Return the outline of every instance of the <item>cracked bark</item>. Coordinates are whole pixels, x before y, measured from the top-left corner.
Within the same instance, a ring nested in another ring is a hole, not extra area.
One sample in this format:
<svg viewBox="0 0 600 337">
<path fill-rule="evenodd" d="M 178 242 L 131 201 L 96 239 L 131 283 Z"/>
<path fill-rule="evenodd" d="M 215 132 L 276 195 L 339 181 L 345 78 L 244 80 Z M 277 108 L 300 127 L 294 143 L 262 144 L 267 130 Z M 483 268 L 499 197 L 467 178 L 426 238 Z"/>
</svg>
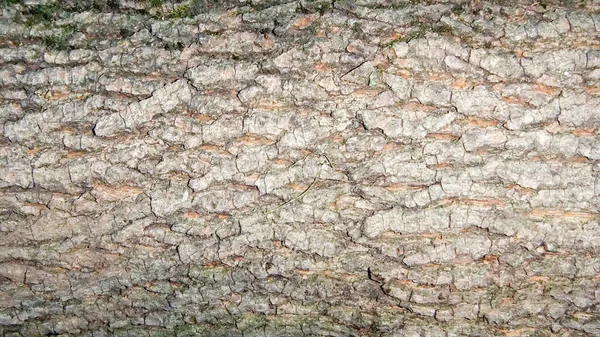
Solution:
<svg viewBox="0 0 600 337">
<path fill-rule="evenodd" d="M 600 160 L 600 55 L 597 44 L 599 6 L 590 0 L 581 6 L 570 2 L 429 2 L 335 1 L 327 2 L 229 1 L 222 7 L 203 1 L 177 2 L 94 2 L 96 7 L 59 2 L 51 8 L 17 0 L 0 3 L 0 336 L 582 336 L 600 335 L 600 228 L 598 222 Z M 55 42 L 58 33 L 67 35 L 64 47 Z"/>
</svg>

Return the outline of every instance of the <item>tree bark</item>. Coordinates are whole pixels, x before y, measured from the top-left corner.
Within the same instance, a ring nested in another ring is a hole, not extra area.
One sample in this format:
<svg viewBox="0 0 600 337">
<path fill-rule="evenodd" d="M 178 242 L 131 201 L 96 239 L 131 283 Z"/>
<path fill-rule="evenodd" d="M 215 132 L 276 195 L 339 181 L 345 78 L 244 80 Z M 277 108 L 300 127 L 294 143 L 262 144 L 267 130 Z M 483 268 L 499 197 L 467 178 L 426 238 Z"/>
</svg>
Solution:
<svg viewBox="0 0 600 337">
<path fill-rule="evenodd" d="M 598 212 L 600 189 L 600 54 L 598 46 L 600 8 L 597 2 L 555 1 L 288 1 L 73 1 L 41 3 L 3 0 L 0 25 L 0 336 L 600 336 L 600 230 Z"/>
</svg>

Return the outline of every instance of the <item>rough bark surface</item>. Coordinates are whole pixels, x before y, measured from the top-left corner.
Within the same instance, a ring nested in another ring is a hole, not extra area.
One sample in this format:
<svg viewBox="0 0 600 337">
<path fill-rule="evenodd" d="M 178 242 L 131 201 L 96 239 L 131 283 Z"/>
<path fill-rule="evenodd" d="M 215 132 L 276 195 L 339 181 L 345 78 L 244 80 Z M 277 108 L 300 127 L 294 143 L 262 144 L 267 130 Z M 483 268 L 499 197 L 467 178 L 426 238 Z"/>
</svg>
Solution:
<svg viewBox="0 0 600 337">
<path fill-rule="evenodd" d="M 47 2 L 2 0 L 0 28 L 0 336 L 600 336 L 600 230 L 598 216 L 600 201 L 600 10 L 594 2 L 434 1 L 417 3 L 367 0 L 323 2 L 233 1 L 77 1 Z"/>
</svg>

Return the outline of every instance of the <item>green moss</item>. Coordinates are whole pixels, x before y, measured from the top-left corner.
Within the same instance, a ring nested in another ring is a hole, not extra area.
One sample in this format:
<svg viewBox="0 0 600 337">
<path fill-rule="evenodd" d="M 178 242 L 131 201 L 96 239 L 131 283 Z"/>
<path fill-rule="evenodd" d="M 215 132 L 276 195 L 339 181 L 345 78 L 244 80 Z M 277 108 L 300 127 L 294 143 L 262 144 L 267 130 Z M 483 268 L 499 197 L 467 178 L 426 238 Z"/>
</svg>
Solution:
<svg viewBox="0 0 600 337">
<path fill-rule="evenodd" d="M 410 31 L 403 36 L 381 44 L 382 47 L 387 48 L 392 47 L 395 43 L 402 42 L 409 42 L 414 39 L 425 38 L 427 31 L 435 31 L 433 28 L 419 21 L 413 21 Z"/>
<path fill-rule="evenodd" d="M 268 324 L 268 319 L 265 315 L 261 314 L 244 313 L 243 315 L 236 320 L 236 326 L 241 330 L 258 330 L 262 328 Z"/>
<path fill-rule="evenodd" d="M 174 335 L 173 330 L 160 328 L 161 329 L 151 330 L 146 330 L 149 337 L 174 337 Z"/>
<path fill-rule="evenodd" d="M 168 18 L 185 18 L 191 16 L 191 9 L 190 4 L 183 4 L 178 6 L 172 11 L 172 12 L 168 14 Z"/>
<path fill-rule="evenodd" d="M 150 5 L 153 7 L 158 7 L 163 5 L 164 1 L 165 0 L 150 0 Z"/>
<path fill-rule="evenodd" d="M 21 0 L 0 0 L 0 8 L 2 8 L 17 4 L 21 3 Z"/>
<path fill-rule="evenodd" d="M 413 17 L 409 25 L 409 31 L 403 36 L 389 41 L 381 44 L 381 47 L 388 48 L 399 42 L 408 42 L 414 39 L 424 38 L 427 32 L 432 31 L 436 31 L 436 28 L 433 27 L 425 22 L 423 18 Z M 439 29 L 443 30 L 448 29 L 445 27 L 441 27 L 441 25 Z"/>
<path fill-rule="evenodd" d="M 406 42 L 413 40 L 413 39 L 424 38 L 428 30 L 428 27 L 424 26 L 419 26 L 419 27 L 413 30 L 408 33 L 406 38 Z"/>
<path fill-rule="evenodd" d="M 223 326 L 218 327 L 214 326 L 206 325 L 200 325 L 186 324 L 184 325 L 180 325 L 175 328 L 176 336 L 181 337 L 185 337 L 206 336 L 208 335 L 221 336 L 226 332 L 231 330 L 231 327 Z"/>
<path fill-rule="evenodd" d="M 369 77 L 369 87 L 374 87 L 378 86 L 381 82 L 382 72 L 381 70 L 376 70 L 371 73 Z"/>
<path fill-rule="evenodd" d="M 319 2 L 316 7 L 317 7 L 318 12 L 322 15 L 326 13 L 327 12 L 332 10 L 332 4 L 328 2 Z"/>
<path fill-rule="evenodd" d="M 465 9 L 462 4 L 457 4 L 452 7 L 451 12 L 455 14 L 455 15 L 459 15 L 465 12 Z"/>
<path fill-rule="evenodd" d="M 67 50 L 69 47 L 69 41 L 68 43 L 69 36 L 61 34 L 55 34 L 57 35 L 53 35 L 47 36 L 45 37 L 44 41 L 47 47 L 54 50 Z"/>
<path fill-rule="evenodd" d="M 143 328 L 138 327 L 134 326 L 124 326 L 126 327 L 122 327 L 113 329 L 113 335 L 117 337 L 127 337 L 132 336 L 139 335 L 142 330 L 143 332 Z"/>
<path fill-rule="evenodd" d="M 44 2 L 46 3 L 39 4 L 30 8 L 28 12 L 28 17 L 25 23 L 30 26 L 40 23 L 47 23 L 51 22 L 57 18 L 60 8 L 55 2 Z"/>
<path fill-rule="evenodd" d="M 319 275 L 315 273 L 316 274 L 312 274 L 309 278 L 309 282 L 311 283 L 314 283 L 318 281 L 319 277 Z"/>
<path fill-rule="evenodd" d="M 438 33 L 449 33 L 453 30 L 451 26 L 445 23 L 440 23 L 442 24 L 433 27 L 432 31 Z"/>
<path fill-rule="evenodd" d="M 68 50 L 70 47 L 69 41 L 78 28 L 75 24 L 70 24 L 58 26 L 54 24 L 50 23 L 51 24 L 46 24 L 45 28 L 53 32 L 52 34 L 45 36 L 44 39 L 45 44 L 49 49 L 56 50 Z"/>
<path fill-rule="evenodd" d="M 398 10 L 406 8 L 412 5 L 413 4 L 409 1 L 400 1 L 396 2 L 393 2 L 390 6 L 389 8 L 391 9 Z"/>
<path fill-rule="evenodd" d="M 230 273 L 230 269 L 226 267 L 222 266 L 192 266 L 189 271 L 189 277 L 193 279 L 204 281 L 209 281 L 209 282 L 221 280 L 228 278 Z"/>
<path fill-rule="evenodd" d="M 327 1 L 312 1 L 308 2 L 299 2 L 299 3 L 295 11 L 299 13 L 305 14 L 320 13 L 318 14 L 323 15 L 328 12 L 332 10 L 332 3 Z"/>
<path fill-rule="evenodd" d="M 481 25 L 475 24 L 472 27 L 473 31 L 478 34 L 483 32 L 484 30 L 484 29 Z"/>
</svg>

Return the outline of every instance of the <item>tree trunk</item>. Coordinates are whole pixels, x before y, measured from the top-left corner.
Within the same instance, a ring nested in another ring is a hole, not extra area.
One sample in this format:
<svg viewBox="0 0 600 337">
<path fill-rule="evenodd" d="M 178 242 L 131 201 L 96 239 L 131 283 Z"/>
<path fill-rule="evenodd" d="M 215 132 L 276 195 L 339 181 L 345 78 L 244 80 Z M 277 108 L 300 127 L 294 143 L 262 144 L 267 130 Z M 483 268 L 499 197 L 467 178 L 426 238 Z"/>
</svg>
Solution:
<svg viewBox="0 0 600 337">
<path fill-rule="evenodd" d="M 313 1 L 256 0 L 250 1 L 65 1 L 47 2 L 3 0 L 0 29 L 0 336 L 600 336 L 600 230 L 598 213 L 600 202 L 600 54 L 599 50 L 600 6 L 597 2 L 553 1 Z"/>
</svg>

